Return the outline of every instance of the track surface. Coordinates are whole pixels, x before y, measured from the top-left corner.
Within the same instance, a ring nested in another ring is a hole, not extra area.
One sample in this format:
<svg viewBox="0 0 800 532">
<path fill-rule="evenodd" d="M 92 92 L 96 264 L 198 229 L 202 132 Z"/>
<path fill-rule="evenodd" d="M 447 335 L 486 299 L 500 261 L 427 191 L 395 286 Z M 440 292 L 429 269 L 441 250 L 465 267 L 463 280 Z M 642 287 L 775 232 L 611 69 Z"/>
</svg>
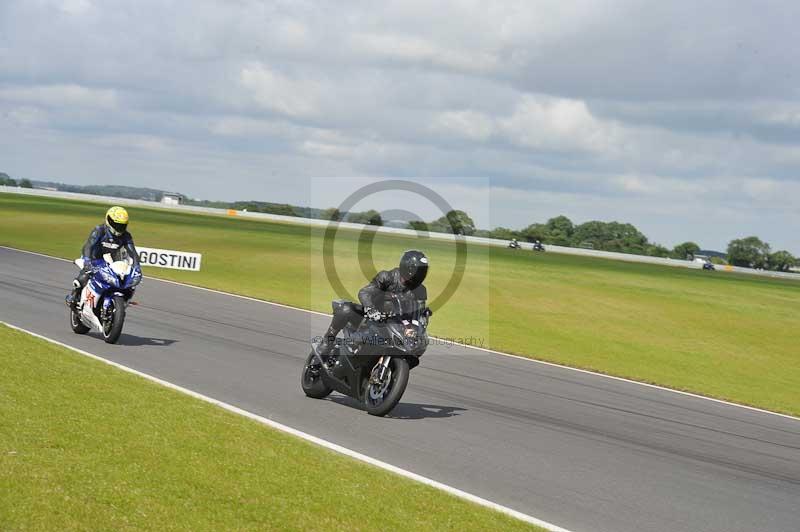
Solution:
<svg viewBox="0 0 800 532">
<path fill-rule="evenodd" d="M 435 347 L 412 372 L 408 392 L 392 417 L 381 419 L 366 415 L 340 395 L 321 401 L 304 398 L 299 386 L 299 372 L 311 338 L 325 328 L 327 318 L 313 314 L 148 279 L 136 294 L 141 306 L 130 308 L 120 345 L 109 346 L 96 336 L 76 336 L 69 330 L 63 298 L 76 269 L 69 263 L 0 248 L 0 319 L 126 365 L 574 531 L 792 531 L 800 529 L 800 421 L 569 370 L 458 347 Z"/>
</svg>

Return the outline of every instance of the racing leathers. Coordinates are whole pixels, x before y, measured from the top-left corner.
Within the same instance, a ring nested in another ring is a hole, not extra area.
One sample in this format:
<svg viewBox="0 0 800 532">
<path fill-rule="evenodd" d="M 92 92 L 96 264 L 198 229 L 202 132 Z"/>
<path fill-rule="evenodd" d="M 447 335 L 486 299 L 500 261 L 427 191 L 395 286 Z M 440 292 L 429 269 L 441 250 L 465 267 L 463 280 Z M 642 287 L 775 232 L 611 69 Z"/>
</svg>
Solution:
<svg viewBox="0 0 800 532">
<path fill-rule="evenodd" d="M 423 304 L 427 298 L 427 291 L 424 283 L 412 288 L 403 282 L 399 268 L 379 272 L 372 281 L 360 290 L 358 296 L 363 309 L 351 304 L 335 305 L 333 317 L 331 323 L 318 347 L 318 354 L 323 355 L 329 355 L 335 344 L 335 339 L 339 332 L 349 323 L 358 326 L 365 315 L 368 319 L 378 320 L 382 319 L 384 315 L 385 302 L 395 295 L 405 298 L 412 297 Z"/>
<path fill-rule="evenodd" d="M 71 300 L 71 304 L 74 309 L 80 300 L 80 293 L 88 281 L 93 269 L 102 266 L 105 262 L 104 255 L 110 254 L 113 261 L 129 258 L 133 259 L 133 267 L 139 266 L 139 257 L 132 236 L 127 231 L 118 236 L 113 234 L 105 224 L 101 224 L 93 229 L 82 249 L 83 268 L 73 282 L 73 290 Z"/>
</svg>

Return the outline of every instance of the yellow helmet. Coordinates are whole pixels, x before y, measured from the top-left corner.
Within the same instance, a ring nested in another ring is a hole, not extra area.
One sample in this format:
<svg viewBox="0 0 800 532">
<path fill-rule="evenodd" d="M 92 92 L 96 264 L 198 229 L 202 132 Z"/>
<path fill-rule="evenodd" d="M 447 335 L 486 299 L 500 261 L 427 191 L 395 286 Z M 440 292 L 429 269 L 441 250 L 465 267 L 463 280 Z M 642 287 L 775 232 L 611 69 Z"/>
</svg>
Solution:
<svg viewBox="0 0 800 532">
<path fill-rule="evenodd" d="M 126 232 L 129 220 L 129 216 L 126 210 L 119 206 L 113 206 L 106 213 L 106 224 L 111 233 L 116 236 L 120 236 Z"/>
</svg>

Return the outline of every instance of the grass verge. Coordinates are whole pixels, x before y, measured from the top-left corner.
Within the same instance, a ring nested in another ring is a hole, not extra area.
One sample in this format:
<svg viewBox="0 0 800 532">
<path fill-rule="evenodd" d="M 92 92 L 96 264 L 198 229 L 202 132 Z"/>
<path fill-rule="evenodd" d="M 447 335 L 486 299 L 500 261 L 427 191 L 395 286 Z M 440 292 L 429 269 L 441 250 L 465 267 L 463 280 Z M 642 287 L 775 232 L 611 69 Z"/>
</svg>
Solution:
<svg viewBox="0 0 800 532">
<path fill-rule="evenodd" d="M 462 285 L 432 319 L 432 332 L 439 336 L 476 339 L 485 347 L 689 391 L 800 416 L 800 365 L 797 361 L 800 320 L 800 282 L 553 254 L 470 246 Z M 132 231 L 140 245 L 204 253 L 203 271 L 197 273 L 148 268 L 146 274 L 315 310 L 328 311 L 330 300 L 337 297 L 321 266 L 323 231 L 304 226 L 131 207 Z M 101 221 L 106 206 L 100 204 L 0 193 L 0 244 L 74 259 L 91 227 Z M 373 261 L 380 267 L 391 267 L 405 248 L 422 247 L 431 258 L 432 273 L 427 284 L 434 295 L 443 291 L 455 263 L 454 246 L 447 242 L 378 235 L 372 246 Z M 340 231 L 334 253 L 343 285 L 353 293 L 366 281 L 358 260 L 360 237 L 355 231 Z"/>
<path fill-rule="evenodd" d="M 119 530 L 142 529 L 187 530 L 406 530 L 539 530 L 517 520 L 329 451 L 262 425 L 0 324 L 0 375 L 0 403 L 0 494 L 0 530 Z"/>
</svg>

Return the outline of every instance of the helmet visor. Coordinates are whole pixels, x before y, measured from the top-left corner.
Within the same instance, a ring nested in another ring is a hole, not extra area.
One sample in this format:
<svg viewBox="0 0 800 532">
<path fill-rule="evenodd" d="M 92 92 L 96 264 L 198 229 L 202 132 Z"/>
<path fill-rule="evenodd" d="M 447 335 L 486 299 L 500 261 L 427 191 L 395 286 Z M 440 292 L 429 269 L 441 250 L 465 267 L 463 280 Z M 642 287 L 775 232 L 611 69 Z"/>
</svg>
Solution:
<svg viewBox="0 0 800 532">
<path fill-rule="evenodd" d="M 428 267 L 426 264 L 416 264 L 401 269 L 401 274 L 402 280 L 405 286 L 410 289 L 415 289 L 423 283 L 427 275 Z"/>
<path fill-rule="evenodd" d="M 108 215 L 106 221 L 108 226 L 111 231 L 115 236 L 119 236 L 125 233 L 127 229 L 127 223 L 119 223 L 112 220 Z"/>
</svg>

